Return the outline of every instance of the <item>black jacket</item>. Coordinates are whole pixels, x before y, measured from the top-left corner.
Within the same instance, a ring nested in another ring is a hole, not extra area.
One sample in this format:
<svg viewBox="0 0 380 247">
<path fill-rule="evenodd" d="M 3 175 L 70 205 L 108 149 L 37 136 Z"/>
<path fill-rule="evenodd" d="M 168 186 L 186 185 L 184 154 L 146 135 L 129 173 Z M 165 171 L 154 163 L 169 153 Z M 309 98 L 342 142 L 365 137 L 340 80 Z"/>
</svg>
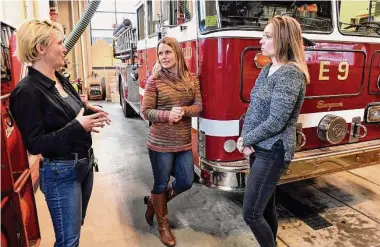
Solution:
<svg viewBox="0 0 380 247">
<path fill-rule="evenodd" d="M 25 145 L 28 151 L 32 154 L 41 154 L 45 157 L 50 157 L 63 156 L 72 153 L 88 151 L 92 144 L 91 133 L 85 131 L 81 125 L 76 119 L 76 112 L 63 100 L 55 86 L 55 82 L 38 71 L 29 67 L 28 75 L 20 81 L 10 95 L 10 107 L 11 113 L 20 131 Z M 86 109 L 84 104 L 77 93 L 68 80 L 56 72 L 56 76 L 68 93 L 74 97 L 82 107 Z M 92 113 L 86 110 L 84 115 Z"/>
</svg>

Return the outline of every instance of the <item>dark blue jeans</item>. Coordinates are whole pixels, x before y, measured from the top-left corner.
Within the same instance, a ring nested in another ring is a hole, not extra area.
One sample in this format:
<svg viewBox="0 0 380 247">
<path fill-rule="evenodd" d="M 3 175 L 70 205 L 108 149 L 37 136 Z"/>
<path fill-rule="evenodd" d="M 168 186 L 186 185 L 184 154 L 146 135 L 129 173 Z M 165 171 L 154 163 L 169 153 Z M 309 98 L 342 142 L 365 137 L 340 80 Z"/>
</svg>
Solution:
<svg viewBox="0 0 380 247">
<path fill-rule="evenodd" d="M 278 140 L 273 146 L 271 150 L 266 150 L 255 146 L 255 153 L 251 155 L 250 159 L 251 167 L 249 176 L 245 192 L 243 206 L 243 218 L 252 231 L 261 247 L 276 247 L 276 238 L 278 226 L 278 222 L 275 204 L 275 193 L 276 185 L 285 167 L 284 156 L 284 149 L 282 141 Z"/>
<path fill-rule="evenodd" d="M 153 172 L 154 180 L 154 184 L 152 192 L 154 194 L 163 194 L 168 186 L 172 169 L 174 174 L 175 179 L 172 184 L 173 190 L 178 194 L 187 190 L 191 188 L 194 178 L 193 156 L 191 151 L 175 152 L 168 153 L 158 152 L 148 149 Z"/>
<path fill-rule="evenodd" d="M 84 159 L 65 161 L 57 161 L 44 158 L 42 168 L 40 168 L 40 187 L 45 196 L 52 220 L 55 233 L 56 241 L 53 247 L 72 247 L 79 246 L 80 230 L 83 224 L 92 190 L 94 177 L 92 164 L 89 164 L 89 159 Z"/>
</svg>

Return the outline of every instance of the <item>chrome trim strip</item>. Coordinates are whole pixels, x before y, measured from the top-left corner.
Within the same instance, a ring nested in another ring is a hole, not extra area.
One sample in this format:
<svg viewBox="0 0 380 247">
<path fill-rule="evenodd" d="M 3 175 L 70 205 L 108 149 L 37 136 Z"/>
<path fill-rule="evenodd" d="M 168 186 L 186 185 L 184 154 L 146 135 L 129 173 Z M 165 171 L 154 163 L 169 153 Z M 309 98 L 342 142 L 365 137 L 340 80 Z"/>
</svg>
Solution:
<svg viewBox="0 0 380 247">
<path fill-rule="evenodd" d="M 200 159 L 200 160 L 202 164 L 205 164 L 214 169 L 212 170 L 223 172 L 244 172 L 245 170 L 249 170 L 249 164 L 247 160 L 243 160 L 230 162 L 215 162 L 207 160 L 203 158 Z M 232 166 L 226 166 L 229 164 L 235 164 Z M 222 165 L 223 163 L 227 165 Z"/>
<path fill-rule="evenodd" d="M 307 161 L 313 159 L 329 158 L 333 158 L 360 153 L 364 152 L 368 152 L 380 148 L 380 140 L 374 140 L 370 141 L 362 142 L 359 143 L 347 144 L 339 146 L 336 146 L 325 148 L 310 150 L 305 151 L 296 153 L 295 156 L 291 163 L 303 161 Z"/>
<path fill-rule="evenodd" d="M 380 140 L 374 140 L 370 141 L 331 147 L 305 151 L 296 153 L 296 157 L 291 163 L 288 169 L 285 170 L 279 182 L 279 184 L 301 180 L 318 176 L 375 164 L 380 163 Z M 201 175 L 200 182 L 209 187 L 225 191 L 243 192 L 245 187 L 249 172 L 249 164 L 247 160 L 243 160 L 230 162 L 219 162 L 209 161 L 203 158 L 200 158 Z M 321 167 L 324 163 L 328 166 Z M 330 165 L 329 163 L 338 165 Z M 343 162 L 344 165 L 339 164 Z"/>
</svg>

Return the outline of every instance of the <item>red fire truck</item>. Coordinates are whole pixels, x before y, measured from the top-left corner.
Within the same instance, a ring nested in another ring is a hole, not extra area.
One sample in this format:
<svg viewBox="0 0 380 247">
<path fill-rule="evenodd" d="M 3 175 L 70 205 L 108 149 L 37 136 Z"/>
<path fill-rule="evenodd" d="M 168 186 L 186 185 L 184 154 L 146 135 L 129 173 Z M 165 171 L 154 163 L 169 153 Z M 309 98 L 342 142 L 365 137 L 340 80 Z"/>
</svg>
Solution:
<svg viewBox="0 0 380 247">
<path fill-rule="evenodd" d="M 195 163 L 195 171 L 202 183 L 210 187 L 231 191 L 244 190 L 249 168 L 248 163 L 236 149 L 236 143 L 249 102 L 250 92 L 261 69 L 270 60 L 261 55 L 259 42 L 264 28 L 270 18 L 275 15 L 287 15 L 296 18 L 301 24 L 306 47 L 306 57 L 311 77 L 311 83 L 307 85 L 306 98 L 297 125 L 297 152 L 291 164 L 281 177 L 280 184 L 366 166 L 380 164 L 380 1 L 233 1 L 201 0 L 151 1 L 143 0 L 136 5 L 137 15 L 137 27 L 123 26 L 114 36 L 114 56 L 122 60 L 116 69 L 119 80 L 120 100 L 124 115 L 129 118 L 137 113 L 141 115 L 140 108 L 146 82 L 156 61 L 156 48 L 159 38 L 166 36 L 175 37 L 181 44 L 188 67 L 199 76 L 203 103 L 203 112 L 199 118 L 193 118 L 192 127 L 193 152 Z M 356 22 L 357 16 L 364 12 L 368 13 L 366 21 Z"/>
</svg>

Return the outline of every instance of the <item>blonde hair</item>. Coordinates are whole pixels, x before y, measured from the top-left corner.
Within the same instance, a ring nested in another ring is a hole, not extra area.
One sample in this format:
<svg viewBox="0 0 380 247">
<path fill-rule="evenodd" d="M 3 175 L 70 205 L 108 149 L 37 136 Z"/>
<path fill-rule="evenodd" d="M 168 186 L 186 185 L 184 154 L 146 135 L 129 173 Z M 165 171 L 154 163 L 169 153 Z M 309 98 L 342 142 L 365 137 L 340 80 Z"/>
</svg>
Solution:
<svg viewBox="0 0 380 247">
<path fill-rule="evenodd" d="M 273 38 L 274 44 L 275 56 L 278 62 L 285 63 L 289 62 L 294 64 L 304 73 L 307 85 L 310 82 L 310 77 L 306 61 L 305 60 L 305 54 L 302 35 L 301 27 L 297 20 L 291 17 L 285 16 L 274 16 L 268 23 L 273 25 Z"/>
<path fill-rule="evenodd" d="M 158 51 L 160 43 L 161 44 L 165 44 L 171 47 L 174 53 L 176 58 L 177 72 L 180 79 L 187 85 L 187 89 L 194 89 L 194 81 L 192 76 L 185 62 L 184 56 L 181 48 L 179 43 L 175 38 L 169 37 L 164 37 L 158 42 L 157 47 L 157 59 L 159 56 Z M 157 61 L 153 69 L 153 73 L 156 75 L 162 68 L 161 64 Z"/>
<path fill-rule="evenodd" d="M 32 19 L 26 21 L 17 29 L 16 38 L 16 54 L 22 63 L 32 63 L 37 60 L 39 55 L 35 45 L 39 44 L 46 46 L 50 46 L 52 39 L 52 35 L 63 34 L 63 28 L 60 24 L 50 20 L 42 20 Z"/>
</svg>

